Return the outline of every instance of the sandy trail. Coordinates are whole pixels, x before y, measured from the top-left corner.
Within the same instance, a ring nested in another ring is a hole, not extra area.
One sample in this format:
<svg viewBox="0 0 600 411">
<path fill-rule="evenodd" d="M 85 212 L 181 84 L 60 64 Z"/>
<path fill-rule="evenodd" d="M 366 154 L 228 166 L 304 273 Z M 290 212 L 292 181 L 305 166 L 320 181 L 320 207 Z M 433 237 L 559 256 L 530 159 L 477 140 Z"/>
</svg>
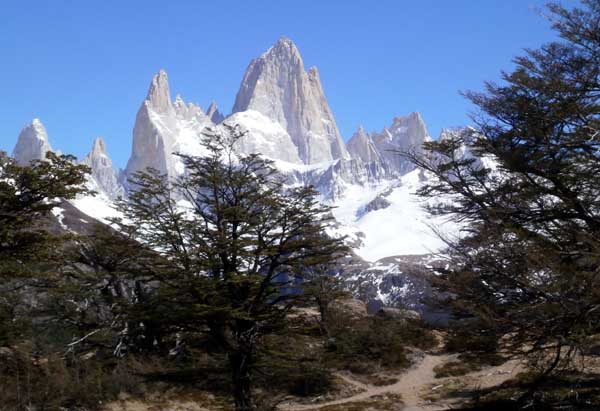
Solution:
<svg viewBox="0 0 600 411">
<path fill-rule="evenodd" d="M 341 378 L 364 391 L 352 396 L 318 404 L 280 404 L 279 411 L 301 411 L 318 410 L 324 407 L 338 405 L 366 400 L 374 396 L 386 394 L 400 394 L 404 406 L 403 411 L 435 411 L 451 409 L 451 405 L 456 405 L 457 400 L 435 403 L 429 403 L 421 398 L 423 391 L 431 391 L 431 387 L 436 385 L 443 386 L 445 382 L 453 377 L 436 379 L 434 371 L 435 367 L 453 359 L 454 355 L 438 355 L 426 354 L 418 364 L 405 372 L 395 376 L 399 380 L 393 384 L 379 387 L 366 384 L 356 380 L 346 374 L 336 374 Z M 491 387 L 500 384 L 510 378 L 519 367 L 518 363 L 511 361 L 501 366 L 487 368 L 483 370 L 468 374 L 464 377 L 477 379 L 477 386 L 481 388 Z"/>
<path fill-rule="evenodd" d="M 368 385 L 355 380 L 344 374 L 336 374 L 340 377 L 351 384 L 365 390 L 364 392 L 349 397 L 317 404 L 287 404 L 279 406 L 281 411 L 301 411 L 316 410 L 326 406 L 338 405 L 365 400 L 371 397 L 388 393 L 400 394 L 405 405 L 405 410 L 443 410 L 448 408 L 437 408 L 434 406 L 426 406 L 426 408 L 410 408 L 419 405 L 420 400 L 419 392 L 422 388 L 434 381 L 434 375 L 433 368 L 447 360 L 447 356 L 425 355 L 421 362 L 416 366 L 397 376 L 400 379 L 394 384 L 380 387 Z"/>
</svg>

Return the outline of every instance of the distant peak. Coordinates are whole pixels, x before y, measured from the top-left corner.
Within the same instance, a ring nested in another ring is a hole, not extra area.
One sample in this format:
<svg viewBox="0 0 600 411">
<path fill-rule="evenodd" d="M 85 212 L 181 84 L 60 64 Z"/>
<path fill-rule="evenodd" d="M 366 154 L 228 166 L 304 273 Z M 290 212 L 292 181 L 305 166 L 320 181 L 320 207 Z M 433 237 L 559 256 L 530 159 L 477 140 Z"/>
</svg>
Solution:
<svg viewBox="0 0 600 411">
<path fill-rule="evenodd" d="M 302 63 L 302 60 L 298 49 L 292 40 L 286 37 L 280 37 L 276 43 L 264 53 L 263 53 L 261 57 L 270 60 L 276 59 L 291 60 L 295 60 Z"/>
<path fill-rule="evenodd" d="M 211 120 L 213 123 L 217 124 L 221 123 L 224 119 L 225 118 L 223 114 L 219 111 L 218 107 L 215 101 L 213 100 L 208 107 L 206 114 Z"/>
<path fill-rule="evenodd" d="M 420 113 L 418 112 L 412 112 L 407 115 L 394 117 L 391 125 L 388 130 L 394 130 L 400 128 L 404 129 L 406 127 L 410 126 L 410 125 L 421 128 L 425 128 L 425 123 Z"/>
<path fill-rule="evenodd" d="M 160 112 L 168 111 L 171 106 L 170 93 L 167 74 L 164 69 L 160 69 L 158 73 L 152 79 L 146 99 L 152 108 Z"/>
<path fill-rule="evenodd" d="M 357 129 L 352 136 L 351 139 L 365 141 L 370 140 L 369 134 L 366 132 L 362 124 L 360 125 L 359 125 Z"/>
<path fill-rule="evenodd" d="M 31 130 L 31 135 L 35 136 L 38 140 L 48 141 L 47 133 L 45 128 L 43 124 L 39 118 L 35 118 L 21 130 L 21 134 L 27 134 L 23 132 L 26 132 L 27 130 Z"/>
<path fill-rule="evenodd" d="M 19 165 L 27 165 L 33 160 L 44 160 L 46 152 L 51 151 L 52 149 L 48 141 L 47 131 L 41 121 L 37 118 L 34 118 L 30 123 L 23 127 L 18 137 L 16 146 L 13 151 L 13 156 Z"/>
<path fill-rule="evenodd" d="M 283 35 L 281 36 L 280 36 L 276 43 L 276 45 L 294 46 L 294 45 L 293 41 L 289 38 Z"/>
<path fill-rule="evenodd" d="M 104 141 L 102 137 L 98 137 L 94 139 L 92 147 L 92 153 L 97 154 L 95 153 L 102 154 L 106 154 L 106 146 Z"/>
</svg>

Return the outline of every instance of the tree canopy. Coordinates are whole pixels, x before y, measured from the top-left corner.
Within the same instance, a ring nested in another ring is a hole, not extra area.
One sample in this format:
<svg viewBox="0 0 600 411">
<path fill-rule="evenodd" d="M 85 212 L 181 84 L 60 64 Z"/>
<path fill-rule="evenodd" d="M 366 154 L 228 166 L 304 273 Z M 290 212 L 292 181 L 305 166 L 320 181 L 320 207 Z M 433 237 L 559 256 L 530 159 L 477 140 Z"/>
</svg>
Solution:
<svg viewBox="0 0 600 411">
<path fill-rule="evenodd" d="M 579 9 L 567 10 L 558 5 L 550 5 L 552 21 L 562 40 L 544 46 L 515 59 L 516 69 L 503 74 L 503 83 L 487 83 L 485 92 L 464 93 L 480 110 L 474 118 L 477 127 L 448 139 L 426 143 L 427 154 L 406 153 L 414 162 L 436 178 L 419 192 L 423 197 L 450 196 L 451 200 L 435 209 L 462 223 L 464 228 L 457 238 L 447 239 L 452 267 L 443 277 L 443 288 L 454 292 L 457 313 L 476 316 L 481 320 L 472 332 L 492 333 L 495 338 L 508 342 L 512 351 L 524 354 L 545 374 L 560 368 L 583 349 L 591 336 L 600 333 L 600 133 L 600 3 L 589 0 Z"/>
</svg>

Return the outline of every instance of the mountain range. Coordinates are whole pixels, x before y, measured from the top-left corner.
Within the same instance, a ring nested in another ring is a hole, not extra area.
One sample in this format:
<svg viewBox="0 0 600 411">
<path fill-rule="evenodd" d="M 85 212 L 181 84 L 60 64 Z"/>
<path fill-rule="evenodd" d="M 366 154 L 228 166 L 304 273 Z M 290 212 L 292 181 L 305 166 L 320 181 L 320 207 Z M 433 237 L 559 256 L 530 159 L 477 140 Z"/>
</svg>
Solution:
<svg viewBox="0 0 600 411">
<path fill-rule="evenodd" d="M 248 132 L 237 145 L 237 150 L 243 154 L 258 153 L 272 160 L 289 184 L 312 184 L 320 193 L 321 201 L 335 206 L 333 213 L 337 221 L 331 235 L 345 235 L 355 254 L 343 271 L 344 279 L 367 300 L 388 304 L 401 304 L 418 308 L 420 303 L 414 297 L 423 293 L 422 278 L 413 274 L 418 263 L 431 264 L 433 254 L 444 245 L 431 228 L 452 234 L 458 227 L 438 217 L 428 216 L 415 192 L 429 177 L 397 152 L 408 150 L 420 150 L 423 143 L 431 140 L 423 118 L 416 112 L 394 118 L 379 131 L 366 132 L 361 126 L 345 144 L 326 98 L 317 67 L 306 70 L 301 56 L 293 41 L 282 37 L 271 48 L 250 62 L 242 79 L 231 114 L 224 116 L 213 101 L 206 110 L 193 103 L 187 103 L 178 95 L 172 101 L 167 73 L 162 69 L 152 78 L 148 92 L 137 113 L 133 130 L 131 154 L 124 170 L 117 170 L 110 159 L 105 142 L 100 137 L 94 140 L 90 152 L 81 162 L 89 166 L 92 171 L 87 184 L 99 194 L 77 198 L 71 205 L 92 218 L 102 221 L 117 214 L 112 205 L 117 198 L 126 197 L 130 187 L 128 181 L 133 174 L 151 167 L 173 177 L 185 172 L 184 166 L 175 153 L 203 156 L 202 133 L 206 127 L 218 128 L 227 125 L 237 125 Z M 13 154 L 18 164 L 27 164 L 33 160 L 44 158 L 46 152 L 52 150 L 47 133 L 40 119 L 35 119 L 20 132 Z M 443 130 L 439 138 L 446 138 L 464 130 Z M 60 211 L 54 214 L 63 218 L 64 213 Z"/>
</svg>

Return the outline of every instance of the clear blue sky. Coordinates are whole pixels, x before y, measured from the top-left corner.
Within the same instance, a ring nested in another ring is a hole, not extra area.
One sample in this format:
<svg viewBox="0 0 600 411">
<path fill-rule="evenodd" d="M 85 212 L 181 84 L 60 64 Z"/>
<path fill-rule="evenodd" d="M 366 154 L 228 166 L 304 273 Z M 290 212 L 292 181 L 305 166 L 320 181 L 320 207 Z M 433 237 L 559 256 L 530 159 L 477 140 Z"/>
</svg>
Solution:
<svg viewBox="0 0 600 411">
<path fill-rule="evenodd" d="M 199 103 L 205 108 L 213 98 L 226 114 L 230 112 L 240 81 L 249 62 L 269 47 L 283 34 L 297 44 L 307 67 L 315 65 L 319 68 L 326 95 L 343 136 L 347 140 L 360 123 L 368 130 L 379 130 L 396 116 L 413 111 L 421 112 L 433 137 L 444 127 L 469 124 L 468 112 L 474 108 L 458 94 L 458 90 L 481 89 L 483 81 L 497 79 L 501 69 L 511 69 L 510 60 L 526 47 L 535 47 L 554 38 L 548 22 L 535 11 L 546 3 L 542 0 L 405 0 L 199 1 L 151 1 L 3 0 L 0 13 L 0 148 L 11 152 L 21 128 L 34 117 L 39 117 L 46 126 L 52 146 L 81 157 L 88 151 L 95 136 L 104 136 L 115 164 L 123 168 L 129 156 L 134 118 L 153 74 L 163 67 L 169 73 L 172 96 L 180 92 L 185 100 Z M 563 0 L 564 6 L 579 4 L 574 0 Z"/>
</svg>

